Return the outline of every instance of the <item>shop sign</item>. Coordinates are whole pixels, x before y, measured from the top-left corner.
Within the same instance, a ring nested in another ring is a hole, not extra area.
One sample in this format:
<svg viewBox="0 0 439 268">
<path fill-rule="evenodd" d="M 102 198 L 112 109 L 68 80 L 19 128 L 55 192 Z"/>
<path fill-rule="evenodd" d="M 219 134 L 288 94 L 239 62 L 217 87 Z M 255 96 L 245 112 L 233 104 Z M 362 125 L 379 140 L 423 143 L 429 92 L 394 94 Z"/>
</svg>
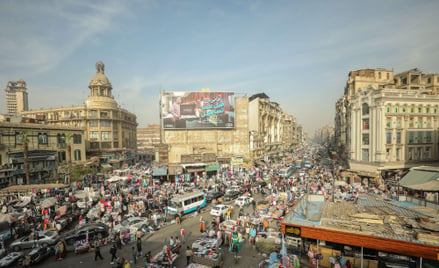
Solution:
<svg viewBox="0 0 439 268">
<path fill-rule="evenodd" d="M 233 157 L 231 160 L 231 165 L 234 166 L 238 166 L 243 165 L 243 158 L 237 158 Z"/>
<path fill-rule="evenodd" d="M 167 174 L 167 168 L 154 168 L 153 171 L 152 176 L 166 176 Z"/>
<path fill-rule="evenodd" d="M 290 236 L 301 237 L 301 229 L 300 227 L 292 226 L 285 226 L 285 234 Z"/>
</svg>

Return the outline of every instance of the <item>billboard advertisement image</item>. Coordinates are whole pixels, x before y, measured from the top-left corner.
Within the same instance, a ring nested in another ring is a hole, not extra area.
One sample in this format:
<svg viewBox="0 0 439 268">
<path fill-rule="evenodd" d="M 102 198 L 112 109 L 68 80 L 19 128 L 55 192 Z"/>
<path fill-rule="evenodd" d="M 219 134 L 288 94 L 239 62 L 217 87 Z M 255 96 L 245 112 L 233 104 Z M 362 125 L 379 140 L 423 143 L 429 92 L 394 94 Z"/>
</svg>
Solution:
<svg viewBox="0 0 439 268">
<path fill-rule="evenodd" d="M 162 127 L 165 129 L 200 129 L 223 128 L 235 128 L 235 102 L 234 93 L 230 92 L 161 92 L 161 111 Z"/>
</svg>

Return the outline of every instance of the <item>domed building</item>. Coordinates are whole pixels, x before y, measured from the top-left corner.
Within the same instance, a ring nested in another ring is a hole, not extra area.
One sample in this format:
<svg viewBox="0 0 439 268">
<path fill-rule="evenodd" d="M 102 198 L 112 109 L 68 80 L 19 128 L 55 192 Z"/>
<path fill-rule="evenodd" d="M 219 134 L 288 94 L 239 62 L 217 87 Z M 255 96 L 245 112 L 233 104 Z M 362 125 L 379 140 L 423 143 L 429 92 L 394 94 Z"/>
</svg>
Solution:
<svg viewBox="0 0 439 268">
<path fill-rule="evenodd" d="M 112 91 L 112 86 L 108 78 L 104 72 L 104 63 L 96 62 L 96 73 L 91 80 L 89 84 L 90 94 L 83 105 L 77 106 L 66 107 L 27 111 L 22 113 L 22 117 L 28 117 L 45 121 L 49 124 L 54 125 L 59 125 L 82 128 L 84 129 L 84 138 L 86 146 L 86 158 L 97 157 L 116 162 L 121 162 L 129 164 L 133 163 L 136 149 L 136 132 L 137 126 L 136 115 L 124 109 L 120 108 L 113 96 Z M 73 154 L 71 160 L 77 160 Z M 66 159 L 58 159 L 61 162 Z"/>
</svg>

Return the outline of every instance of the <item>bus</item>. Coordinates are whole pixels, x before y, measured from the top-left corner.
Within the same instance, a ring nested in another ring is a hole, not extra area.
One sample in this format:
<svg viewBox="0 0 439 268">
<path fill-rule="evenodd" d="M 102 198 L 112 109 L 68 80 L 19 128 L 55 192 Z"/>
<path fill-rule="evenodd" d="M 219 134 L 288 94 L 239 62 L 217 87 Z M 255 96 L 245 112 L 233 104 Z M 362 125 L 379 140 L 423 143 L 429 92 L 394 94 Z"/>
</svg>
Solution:
<svg viewBox="0 0 439 268">
<path fill-rule="evenodd" d="M 205 193 L 200 191 L 195 192 L 187 193 L 186 194 L 174 196 L 169 202 L 167 208 L 168 213 L 171 214 L 182 216 L 189 213 L 194 211 L 198 211 L 207 205 Z"/>
<path fill-rule="evenodd" d="M 278 171 L 278 175 L 281 177 L 286 178 L 291 177 L 295 170 L 295 167 L 291 166 L 287 168 L 283 168 Z"/>
</svg>

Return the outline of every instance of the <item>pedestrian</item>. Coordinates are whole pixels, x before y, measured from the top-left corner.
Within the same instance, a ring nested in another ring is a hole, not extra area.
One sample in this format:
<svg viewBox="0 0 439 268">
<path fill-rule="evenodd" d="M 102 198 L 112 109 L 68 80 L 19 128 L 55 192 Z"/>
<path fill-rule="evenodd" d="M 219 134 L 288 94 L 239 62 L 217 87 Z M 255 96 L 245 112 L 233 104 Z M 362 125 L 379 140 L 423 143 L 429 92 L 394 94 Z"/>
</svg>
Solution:
<svg viewBox="0 0 439 268">
<path fill-rule="evenodd" d="M 182 227 L 180 231 L 181 236 L 181 240 L 184 244 L 185 240 L 185 229 Z"/>
<path fill-rule="evenodd" d="M 100 251 L 100 242 L 98 239 L 95 243 L 95 259 L 94 257 L 95 261 L 96 261 L 98 257 L 102 260 L 103 260 L 103 258 Z"/>
<path fill-rule="evenodd" d="M 187 264 L 185 265 L 189 265 L 191 263 L 192 255 L 193 257 L 193 252 L 189 246 L 187 246 L 186 252 L 186 256 Z"/>
<path fill-rule="evenodd" d="M 177 215 L 176 218 L 176 223 L 180 225 L 181 225 L 181 221 L 180 216 Z"/>
<path fill-rule="evenodd" d="M 200 223 L 199 227 L 200 231 L 200 233 L 204 233 L 205 231 L 205 224 L 203 219 Z"/>
<path fill-rule="evenodd" d="M 133 260 L 134 264 L 137 264 L 137 252 L 134 246 L 132 246 L 132 252 Z"/>
<path fill-rule="evenodd" d="M 142 256 L 142 242 L 141 238 L 137 238 L 137 244 L 136 242 L 137 246 L 137 252 L 138 256 Z"/>
<path fill-rule="evenodd" d="M 113 243 L 112 247 L 110 249 L 111 259 L 111 263 L 109 264 L 114 264 L 114 260 L 117 260 L 117 256 L 116 255 L 117 251 L 117 247 L 116 243 Z"/>
</svg>

